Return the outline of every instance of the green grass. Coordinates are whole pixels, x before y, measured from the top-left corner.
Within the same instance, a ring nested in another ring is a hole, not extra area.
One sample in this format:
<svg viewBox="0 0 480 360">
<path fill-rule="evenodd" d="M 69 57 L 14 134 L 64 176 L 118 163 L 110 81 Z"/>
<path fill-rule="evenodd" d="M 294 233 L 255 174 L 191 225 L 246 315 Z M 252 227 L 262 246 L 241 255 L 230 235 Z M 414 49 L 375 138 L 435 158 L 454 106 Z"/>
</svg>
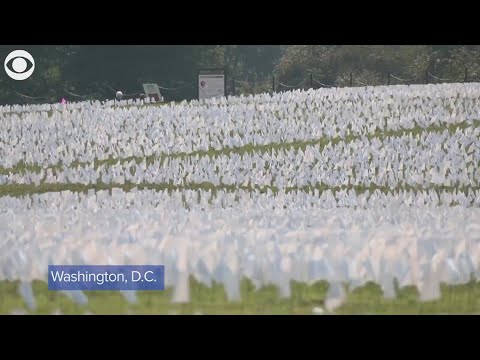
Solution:
<svg viewBox="0 0 480 360">
<path fill-rule="evenodd" d="M 36 281 L 33 285 L 37 306 L 36 310 L 28 310 L 18 291 L 18 282 L 0 282 L 0 314 L 19 312 L 31 314 L 51 314 L 57 311 L 66 314 L 191 314 L 199 313 L 206 314 L 312 314 L 315 307 L 320 307 L 328 314 L 324 306 L 325 297 L 329 286 L 326 282 L 318 282 L 310 286 L 295 282 L 291 283 L 291 297 L 281 298 L 276 287 L 266 286 L 258 290 L 246 279 L 241 282 L 242 301 L 236 302 L 228 301 L 222 285 L 214 284 L 210 288 L 197 282 L 192 278 L 190 288 L 191 302 L 182 304 L 171 303 L 172 290 L 137 292 L 138 301 L 135 305 L 128 303 L 118 291 L 85 291 L 89 300 L 87 305 L 76 304 L 66 296 L 56 291 L 49 291 L 45 282 Z M 421 302 L 415 286 L 397 289 L 397 297 L 393 299 L 385 299 L 379 286 L 371 283 L 347 293 L 347 298 L 343 305 L 335 310 L 332 314 L 480 314 L 480 283 L 472 281 L 463 285 L 449 286 L 441 285 L 442 298 L 435 301 Z"/>
<path fill-rule="evenodd" d="M 174 191 L 189 190 L 199 190 L 210 191 L 214 198 L 219 190 L 231 193 L 239 190 L 243 190 L 249 192 L 258 191 L 261 193 L 265 193 L 270 190 L 273 194 L 277 194 L 279 190 L 276 186 L 268 186 L 250 185 L 246 186 L 238 185 L 224 185 L 226 184 L 215 185 L 209 182 L 195 183 L 183 185 L 175 185 L 171 183 L 145 183 L 137 184 L 130 182 L 126 182 L 123 184 L 107 184 L 99 182 L 92 184 L 65 183 L 43 184 L 38 185 L 32 184 L 8 184 L 0 185 L 0 196 L 4 196 L 19 197 L 28 195 L 67 191 L 86 193 L 90 190 L 98 191 L 103 190 L 108 190 L 111 194 L 111 189 L 118 188 L 126 192 L 133 190 L 131 189 L 162 191 L 166 190 L 170 193 Z M 469 191 L 479 191 L 480 187 L 466 186 L 442 186 L 434 185 L 427 187 L 405 185 L 392 188 L 385 186 L 372 185 L 368 186 L 362 185 L 350 185 L 332 186 L 317 183 L 310 186 L 296 187 L 285 187 L 285 193 L 298 191 L 312 193 L 316 190 L 320 193 L 330 190 L 334 195 L 341 190 L 353 190 L 357 194 L 362 194 L 369 190 L 370 197 L 377 190 L 384 194 L 401 191 L 409 191 L 416 192 L 435 190 L 440 197 L 441 192 L 444 191 L 451 193 L 455 191 L 465 193 Z"/>
</svg>

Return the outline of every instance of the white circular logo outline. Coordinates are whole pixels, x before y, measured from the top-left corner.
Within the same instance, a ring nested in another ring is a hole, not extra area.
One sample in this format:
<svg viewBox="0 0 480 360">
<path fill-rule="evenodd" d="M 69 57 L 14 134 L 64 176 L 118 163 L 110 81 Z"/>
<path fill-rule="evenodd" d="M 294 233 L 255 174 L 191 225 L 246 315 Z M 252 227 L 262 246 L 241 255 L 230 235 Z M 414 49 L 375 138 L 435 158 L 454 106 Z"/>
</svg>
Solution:
<svg viewBox="0 0 480 360">
<path fill-rule="evenodd" d="M 9 77 L 15 80 L 24 80 L 28 78 L 32 75 L 35 68 L 35 62 L 31 54 L 24 50 L 14 50 L 8 54 L 4 62 L 4 67 L 5 71 Z M 8 62 L 12 59 L 17 57 L 22 57 L 28 59 L 32 64 L 32 65 L 31 69 L 23 73 L 17 73 L 10 70 L 7 66 Z"/>
</svg>

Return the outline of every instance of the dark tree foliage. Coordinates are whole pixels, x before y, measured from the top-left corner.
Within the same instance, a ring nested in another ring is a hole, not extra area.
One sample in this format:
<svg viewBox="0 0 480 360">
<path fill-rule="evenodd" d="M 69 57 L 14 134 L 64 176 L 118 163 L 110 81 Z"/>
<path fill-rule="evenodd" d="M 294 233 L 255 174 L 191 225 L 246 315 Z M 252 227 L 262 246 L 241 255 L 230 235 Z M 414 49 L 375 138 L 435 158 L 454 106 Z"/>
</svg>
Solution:
<svg viewBox="0 0 480 360">
<path fill-rule="evenodd" d="M 142 83 L 154 82 L 165 88 L 162 92 L 167 101 L 174 100 L 193 99 L 196 95 L 196 75 L 199 68 L 225 68 L 227 73 L 227 90 L 230 94 L 235 87 L 236 94 L 272 91 L 272 75 L 277 80 L 276 90 L 282 90 L 278 83 L 310 87 L 310 73 L 316 81 L 337 86 L 349 85 L 351 73 L 355 85 L 365 84 L 374 85 L 385 84 L 388 72 L 414 83 L 424 83 L 426 70 L 441 78 L 447 78 L 456 81 L 463 81 L 466 67 L 470 80 L 477 80 L 480 75 L 480 46 L 443 45 L 439 46 L 373 45 L 357 46 L 341 45 L 152 45 L 6 45 L 0 45 L 0 59 L 4 59 L 11 50 L 20 49 L 28 50 L 35 59 L 35 73 L 25 81 L 13 81 L 2 71 L 0 78 L 0 104 L 58 102 L 63 96 L 72 101 L 88 99 L 113 99 L 115 90 L 121 90 L 125 94 L 134 94 L 142 91 Z"/>
<path fill-rule="evenodd" d="M 439 78 L 449 82 L 459 82 L 464 81 L 465 68 L 467 68 L 470 81 L 478 79 L 480 64 L 480 46 L 444 45 L 339 45 L 335 46 L 309 45 L 294 45 L 287 48 L 275 70 L 279 80 L 283 82 L 298 83 L 303 81 L 308 83 L 310 74 L 323 84 L 334 86 L 348 86 L 352 77 L 352 85 L 384 85 L 388 83 L 388 73 L 393 74 L 397 79 L 390 77 L 391 84 L 398 83 L 425 83 L 427 79 L 426 74 L 428 72 Z M 431 82 L 439 81 L 433 77 L 428 77 Z"/>
</svg>

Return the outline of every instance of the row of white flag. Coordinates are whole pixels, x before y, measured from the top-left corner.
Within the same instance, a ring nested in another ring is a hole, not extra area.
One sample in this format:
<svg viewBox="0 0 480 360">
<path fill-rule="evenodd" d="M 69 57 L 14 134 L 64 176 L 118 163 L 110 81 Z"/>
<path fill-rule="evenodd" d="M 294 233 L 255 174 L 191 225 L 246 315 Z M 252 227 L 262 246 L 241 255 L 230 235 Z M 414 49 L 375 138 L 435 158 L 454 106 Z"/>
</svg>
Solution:
<svg viewBox="0 0 480 360">
<path fill-rule="evenodd" d="M 249 145 L 253 146 L 298 141 L 304 141 L 373 134 L 380 134 L 385 131 L 396 131 L 461 124 L 474 125 L 480 111 L 480 87 L 473 84 L 446 84 L 431 88 L 425 86 L 422 92 L 410 86 L 392 92 L 379 103 L 378 98 L 382 93 L 377 89 L 360 88 L 356 90 L 356 96 L 364 101 L 342 103 L 345 91 L 341 89 L 317 90 L 276 94 L 271 96 L 271 103 L 261 104 L 264 96 L 252 97 L 249 102 L 237 104 L 233 101 L 227 106 L 216 105 L 212 102 L 205 105 L 152 106 L 115 108 L 105 107 L 84 107 L 71 112 L 6 114 L 0 117 L 0 166 L 4 168 L 12 167 L 22 161 L 27 164 L 52 165 L 64 159 L 73 159 L 85 162 L 111 157 L 118 158 L 189 152 L 213 149 L 217 150 Z M 328 99 L 313 106 L 305 98 L 313 102 L 327 96 L 325 91 L 331 91 Z M 403 107 L 396 109 L 394 105 L 403 102 Z M 473 96 L 459 97 L 462 92 Z M 418 93 L 420 99 L 411 96 Z"/>
<path fill-rule="evenodd" d="M 81 184 L 85 185 L 98 184 L 172 184 L 176 186 L 190 186 L 208 183 L 217 186 L 271 186 L 281 189 L 296 187 L 329 186 L 386 186 L 392 189 L 408 186 L 434 187 L 439 186 L 479 187 L 480 175 L 480 128 L 470 127 L 458 130 L 452 134 L 447 131 L 441 132 L 424 132 L 415 136 L 386 137 L 382 139 L 360 139 L 348 142 L 308 145 L 304 149 L 284 148 L 240 154 L 234 153 L 220 154 L 216 156 L 189 156 L 156 160 L 147 165 L 146 161 L 138 163 L 134 160 L 119 162 L 115 164 L 102 164 L 95 169 L 93 163 L 68 167 L 68 163 L 55 171 L 39 169 L 0 174 L 0 185 L 11 184 Z"/>
<path fill-rule="evenodd" d="M 396 296 L 392 279 L 397 278 L 401 286 L 416 285 L 419 289 L 422 300 L 438 299 L 440 283 L 457 284 L 469 282 L 471 273 L 480 276 L 480 210 L 475 208 L 453 207 L 411 207 L 402 205 L 378 206 L 363 210 L 349 208 L 329 209 L 297 207 L 266 212 L 259 201 L 239 204 L 236 208 L 213 208 L 208 211 L 170 207 L 168 203 L 146 206 L 161 198 L 161 194 L 138 191 L 134 198 L 143 200 L 119 210 L 116 205 L 129 195 L 116 190 L 113 196 L 97 193 L 93 202 L 87 193 L 80 202 L 71 201 L 77 196 L 71 193 L 50 193 L 22 199 L 9 199 L 12 203 L 20 201 L 22 206 L 1 207 L 0 218 L 0 280 L 19 280 L 23 282 L 22 293 L 28 298 L 29 283 L 35 279 L 46 280 L 47 264 L 140 264 L 153 263 L 166 265 L 166 285 L 175 287 L 172 301 L 189 301 L 188 280 L 190 275 L 208 286 L 214 281 L 224 284 L 230 300 L 239 300 L 239 281 L 246 276 L 258 287 L 270 284 L 278 286 L 283 296 L 290 296 L 290 280 L 309 283 L 324 280 L 332 284 L 332 289 L 339 289 L 339 284 L 348 283 L 354 288 L 371 281 L 381 285 L 387 298 Z M 341 304 L 345 294 L 337 291 L 329 294 L 327 298 L 332 308 Z M 279 202 L 278 197 L 264 197 L 265 202 Z M 99 208 L 100 198 L 109 203 Z M 58 208 L 51 204 L 62 203 Z"/>
</svg>

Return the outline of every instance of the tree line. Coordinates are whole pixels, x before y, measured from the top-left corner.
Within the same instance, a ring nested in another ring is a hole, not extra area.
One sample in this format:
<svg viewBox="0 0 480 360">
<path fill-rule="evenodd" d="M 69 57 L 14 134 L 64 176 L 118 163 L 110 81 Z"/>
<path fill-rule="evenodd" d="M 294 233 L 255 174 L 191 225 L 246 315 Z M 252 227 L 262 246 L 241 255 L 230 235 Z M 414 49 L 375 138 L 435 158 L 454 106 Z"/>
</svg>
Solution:
<svg viewBox="0 0 480 360">
<path fill-rule="evenodd" d="M 55 102 L 64 97 L 71 101 L 89 99 L 111 99 L 114 95 L 112 89 L 121 90 L 125 93 L 141 92 L 143 83 L 154 82 L 169 89 L 162 92 L 168 102 L 196 98 L 196 80 L 197 70 L 203 68 L 225 68 L 228 78 L 240 80 L 235 86 L 235 94 L 256 93 L 273 89 L 270 80 L 274 76 L 279 83 L 296 84 L 306 81 L 309 74 L 324 83 L 339 86 L 348 86 L 352 73 L 356 81 L 370 85 L 386 85 L 386 74 L 392 74 L 399 79 L 407 79 L 412 83 L 424 83 L 425 73 L 429 72 L 442 79 L 453 81 L 463 81 L 466 68 L 470 82 L 480 79 L 480 46 L 476 45 L 149 45 L 8 45 L 0 45 L 0 59 L 4 59 L 11 50 L 24 49 L 31 53 L 35 60 L 35 71 L 31 77 L 23 81 L 12 80 L 4 72 L 0 77 L 0 104 Z"/>
</svg>

